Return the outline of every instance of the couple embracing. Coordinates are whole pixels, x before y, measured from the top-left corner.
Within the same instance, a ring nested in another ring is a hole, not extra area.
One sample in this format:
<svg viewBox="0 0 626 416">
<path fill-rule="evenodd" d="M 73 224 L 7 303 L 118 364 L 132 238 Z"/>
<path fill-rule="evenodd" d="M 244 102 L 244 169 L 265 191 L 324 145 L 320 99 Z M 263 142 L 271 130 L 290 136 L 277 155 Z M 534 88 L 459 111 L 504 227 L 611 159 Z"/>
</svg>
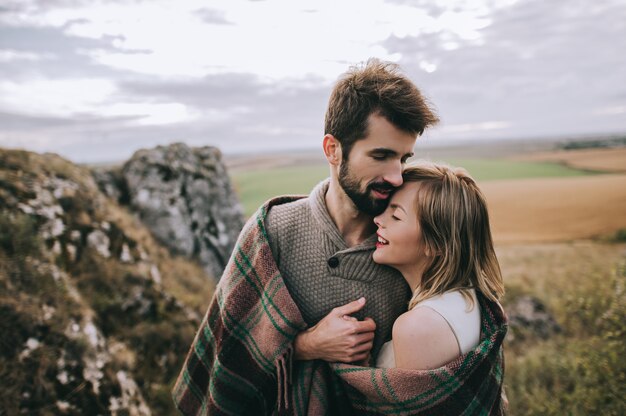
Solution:
<svg viewBox="0 0 626 416">
<path fill-rule="evenodd" d="M 491 236 L 485 199 L 474 180 L 462 169 L 439 164 L 406 164 L 419 134 L 439 120 L 414 84 L 394 65 L 370 59 L 364 66 L 351 68 L 334 86 L 326 115 L 323 149 L 330 168 L 330 178 L 316 186 L 308 197 L 277 197 L 265 203 L 245 225 L 188 355 L 173 392 L 177 407 L 184 415 L 209 414 L 257 415 L 268 414 L 388 414 L 461 415 L 504 414 L 502 342 L 508 325 L 498 300 L 505 291 Z"/>
</svg>

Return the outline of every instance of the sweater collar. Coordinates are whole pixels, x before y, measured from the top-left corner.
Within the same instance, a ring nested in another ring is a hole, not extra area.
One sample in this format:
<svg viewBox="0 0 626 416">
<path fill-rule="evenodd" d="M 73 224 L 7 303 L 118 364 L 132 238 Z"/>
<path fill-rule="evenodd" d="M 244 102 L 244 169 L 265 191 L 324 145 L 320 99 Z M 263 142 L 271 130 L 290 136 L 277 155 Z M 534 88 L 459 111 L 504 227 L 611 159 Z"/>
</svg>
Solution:
<svg viewBox="0 0 626 416">
<path fill-rule="evenodd" d="M 369 250 L 375 248 L 375 244 L 377 238 L 375 233 L 356 246 L 348 248 L 343 238 L 336 225 L 330 216 L 325 200 L 325 196 L 329 187 L 330 179 L 326 179 L 318 184 L 314 188 L 309 196 L 310 205 L 313 217 L 316 221 L 325 235 L 332 240 L 333 244 L 341 251 L 352 251 Z"/>
</svg>

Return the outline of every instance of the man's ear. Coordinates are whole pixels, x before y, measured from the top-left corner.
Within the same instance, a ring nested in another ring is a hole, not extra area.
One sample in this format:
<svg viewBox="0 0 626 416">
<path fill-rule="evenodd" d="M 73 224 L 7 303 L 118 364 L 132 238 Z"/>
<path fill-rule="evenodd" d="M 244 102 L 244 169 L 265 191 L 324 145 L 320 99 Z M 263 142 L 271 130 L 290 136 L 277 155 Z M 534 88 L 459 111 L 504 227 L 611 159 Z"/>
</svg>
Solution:
<svg viewBox="0 0 626 416">
<path fill-rule="evenodd" d="M 342 159 L 342 151 L 340 142 L 331 134 L 326 134 L 323 139 L 323 150 L 325 155 L 327 159 L 330 164 L 335 166 L 339 165 Z"/>
</svg>

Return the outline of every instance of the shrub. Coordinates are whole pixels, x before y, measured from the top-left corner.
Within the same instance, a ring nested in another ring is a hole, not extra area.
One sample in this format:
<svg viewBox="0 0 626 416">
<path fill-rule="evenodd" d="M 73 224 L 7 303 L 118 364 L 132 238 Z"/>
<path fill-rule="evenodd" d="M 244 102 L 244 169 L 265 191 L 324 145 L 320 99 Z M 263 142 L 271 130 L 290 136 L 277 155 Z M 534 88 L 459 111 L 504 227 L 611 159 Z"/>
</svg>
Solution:
<svg viewBox="0 0 626 416">
<path fill-rule="evenodd" d="M 40 241 L 38 237 L 36 221 L 30 216 L 23 214 L 14 214 L 4 211 L 0 211 L 0 247 L 11 259 L 17 256 L 22 257 L 39 253 Z"/>
<path fill-rule="evenodd" d="M 615 242 L 626 242 L 626 229 L 624 228 L 622 228 L 615 232 L 615 233 L 612 240 Z"/>
<path fill-rule="evenodd" d="M 537 343 L 516 356 L 514 351 L 507 353 L 507 371 L 505 382 L 510 404 L 511 414 L 516 415 L 622 415 L 626 413 L 626 362 L 623 358 L 626 354 L 626 323 L 623 318 L 626 314 L 625 268 L 621 265 L 611 277 L 601 275 L 589 276 L 589 284 L 603 289 L 584 293 L 574 291 L 564 302 L 572 318 L 565 322 L 566 334 L 553 339 Z"/>
<path fill-rule="evenodd" d="M 610 415 L 626 415 L 626 404 L 623 400 L 626 395 L 626 362 L 622 359 L 626 350 L 622 342 L 595 337 L 591 339 L 573 342 L 563 338 L 538 345 L 519 358 L 509 358 L 507 364 L 506 389 L 510 402 L 510 414 L 515 415 L 591 415 L 595 414 Z"/>
</svg>

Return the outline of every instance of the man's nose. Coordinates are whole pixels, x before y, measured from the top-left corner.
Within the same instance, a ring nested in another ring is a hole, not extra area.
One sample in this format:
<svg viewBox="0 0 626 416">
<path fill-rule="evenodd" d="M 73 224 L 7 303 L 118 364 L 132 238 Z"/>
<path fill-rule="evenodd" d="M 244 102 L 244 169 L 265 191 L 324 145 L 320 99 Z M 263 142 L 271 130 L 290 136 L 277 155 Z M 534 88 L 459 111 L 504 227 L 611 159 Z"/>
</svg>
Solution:
<svg viewBox="0 0 626 416">
<path fill-rule="evenodd" d="M 393 167 L 390 171 L 389 170 L 383 178 L 384 180 L 396 188 L 401 186 L 403 182 L 402 173 L 402 167 L 400 163 L 397 167 Z"/>
</svg>

